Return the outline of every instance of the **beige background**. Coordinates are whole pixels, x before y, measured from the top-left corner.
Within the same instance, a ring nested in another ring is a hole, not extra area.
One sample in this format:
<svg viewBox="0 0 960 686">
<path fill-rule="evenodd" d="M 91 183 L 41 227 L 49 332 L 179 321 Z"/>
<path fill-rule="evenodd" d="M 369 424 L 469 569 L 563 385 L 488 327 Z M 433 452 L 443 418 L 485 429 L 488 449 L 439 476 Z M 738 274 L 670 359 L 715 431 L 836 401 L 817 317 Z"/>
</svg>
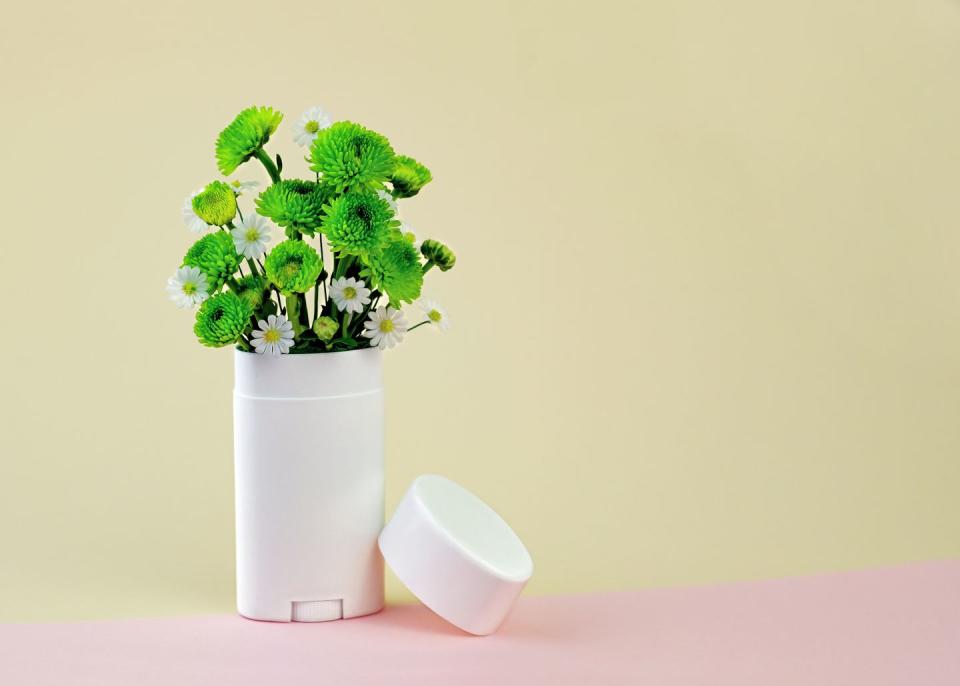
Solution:
<svg viewBox="0 0 960 686">
<path fill-rule="evenodd" d="M 721 582 L 960 555 L 960 192 L 960 4 L 949 0 L 877 0 L 610 2 L 251 3 L 23 3 L 7 8 L 0 28 L 3 323 L 0 466 L 0 620 L 191 613 L 232 609 L 231 354 L 195 344 L 189 315 L 168 304 L 162 287 L 192 240 L 178 216 L 183 196 L 216 176 L 212 147 L 217 133 L 244 105 L 271 104 L 288 115 L 272 149 L 283 154 L 289 171 L 302 169 L 289 126 L 311 104 L 366 124 L 433 168 L 437 180 L 403 212 L 420 233 L 448 240 L 460 254 L 455 271 L 430 275 L 428 291 L 447 304 L 457 327 L 446 337 L 420 330 L 388 357 L 388 511 L 414 476 L 432 470 L 459 479 L 494 504 L 529 544 L 538 567 L 530 594 Z M 252 164 L 239 177 L 265 179 Z M 408 597 L 391 578 L 391 599 Z"/>
</svg>

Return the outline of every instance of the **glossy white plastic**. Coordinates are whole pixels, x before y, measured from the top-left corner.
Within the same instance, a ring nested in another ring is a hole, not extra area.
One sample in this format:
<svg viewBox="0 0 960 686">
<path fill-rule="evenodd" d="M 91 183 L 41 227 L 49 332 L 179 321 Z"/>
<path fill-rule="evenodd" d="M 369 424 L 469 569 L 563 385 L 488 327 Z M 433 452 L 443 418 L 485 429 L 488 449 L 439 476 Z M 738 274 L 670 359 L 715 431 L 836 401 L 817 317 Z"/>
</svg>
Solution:
<svg viewBox="0 0 960 686">
<path fill-rule="evenodd" d="M 384 603 L 383 561 L 376 544 L 384 518 L 382 353 L 375 348 L 341 353 L 273 356 L 235 351 L 234 428 L 236 504 L 237 599 L 239 614 L 252 619 L 275 621 L 325 621 L 379 612 Z"/>
<path fill-rule="evenodd" d="M 499 515 L 476 496 L 449 479 L 435 475 L 424 475 L 416 479 L 406 493 L 379 538 L 379 545 L 385 559 L 402 582 L 428 607 L 445 619 L 467 632 L 483 636 L 492 633 L 500 626 L 532 574 L 533 566 L 529 553 L 515 533 Z"/>
</svg>

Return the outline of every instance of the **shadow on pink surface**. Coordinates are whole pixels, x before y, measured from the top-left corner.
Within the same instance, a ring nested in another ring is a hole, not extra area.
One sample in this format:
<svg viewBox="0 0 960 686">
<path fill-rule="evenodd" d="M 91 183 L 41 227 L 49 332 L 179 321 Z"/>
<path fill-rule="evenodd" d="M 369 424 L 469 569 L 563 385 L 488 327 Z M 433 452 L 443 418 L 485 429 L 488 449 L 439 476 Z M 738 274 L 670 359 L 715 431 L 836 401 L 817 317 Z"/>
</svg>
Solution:
<svg viewBox="0 0 960 686">
<path fill-rule="evenodd" d="M 464 634 L 421 606 L 392 607 L 374 616 L 320 624 L 274 624 L 249 621 L 233 615 L 43 624 L 0 624 L 0 685 L 173 686 L 282 683 L 498 685 L 678 684 L 745 685 L 841 684 L 953 686 L 960 683 L 960 560 L 792 579 L 704 587 L 522 599 L 499 633 L 483 638 Z"/>
</svg>

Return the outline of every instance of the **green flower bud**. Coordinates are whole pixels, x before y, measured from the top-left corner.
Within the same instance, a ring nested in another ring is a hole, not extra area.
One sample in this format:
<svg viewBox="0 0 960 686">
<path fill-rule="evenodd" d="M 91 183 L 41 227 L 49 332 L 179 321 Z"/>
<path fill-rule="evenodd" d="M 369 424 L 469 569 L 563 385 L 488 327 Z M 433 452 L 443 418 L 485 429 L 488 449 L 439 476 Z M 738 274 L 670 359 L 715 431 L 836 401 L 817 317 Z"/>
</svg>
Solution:
<svg viewBox="0 0 960 686">
<path fill-rule="evenodd" d="M 443 244 L 435 240 L 430 239 L 423 241 L 420 249 L 421 253 L 428 261 L 433 263 L 443 271 L 451 269 L 456 264 L 456 257 L 452 250 Z"/>
<path fill-rule="evenodd" d="M 204 221 L 211 225 L 222 226 L 233 220 L 237 212 L 236 196 L 232 188 L 229 184 L 219 181 L 213 181 L 200 193 L 192 199 L 192 206 L 195 213 Z"/>
<path fill-rule="evenodd" d="M 337 332 L 338 328 L 338 322 L 330 317 L 325 316 L 317 318 L 312 327 L 314 332 L 321 341 L 327 342 L 331 340 Z"/>
<path fill-rule="evenodd" d="M 197 241 L 187 252 L 183 261 L 183 266 L 190 266 L 199 268 L 206 276 L 211 294 L 217 292 L 228 278 L 236 271 L 241 258 L 236 252 L 233 240 L 229 233 L 222 231 L 217 231 L 206 235 Z"/>
<path fill-rule="evenodd" d="M 259 148 L 266 144 L 281 122 L 283 114 L 268 107 L 251 107 L 244 110 L 220 133 L 216 142 L 216 156 L 219 169 L 226 176 L 232 174 L 238 166 L 251 158 Z"/>
<path fill-rule="evenodd" d="M 233 293 L 228 291 L 209 298 L 203 302 L 197 313 L 194 330 L 201 344 L 210 347 L 222 347 L 236 342 L 246 327 L 252 314 L 252 309 L 248 302 Z"/>
<path fill-rule="evenodd" d="M 398 198 L 406 198 L 414 196 L 433 178 L 430 170 L 409 156 L 396 156 L 394 160 L 394 167 L 391 174 L 390 180 L 393 187 L 393 195 Z"/>
<path fill-rule="evenodd" d="M 275 246 L 268 255 L 264 264 L 268 279 L 282 292 L 286 294 L 297 293 L 304 293 L 314 286 L 322 270 L 322 263 L 319 255 L 313 247 L 300 240 L 286 240 Z"/>
</svg>

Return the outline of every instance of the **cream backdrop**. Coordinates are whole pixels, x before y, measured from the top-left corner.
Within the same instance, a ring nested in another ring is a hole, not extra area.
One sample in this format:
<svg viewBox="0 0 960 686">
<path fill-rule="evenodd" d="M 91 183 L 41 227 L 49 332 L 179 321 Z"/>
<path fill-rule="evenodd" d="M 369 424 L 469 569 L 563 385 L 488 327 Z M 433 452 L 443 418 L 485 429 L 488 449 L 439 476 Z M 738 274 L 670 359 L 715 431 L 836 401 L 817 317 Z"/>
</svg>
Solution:
<svg viewBox="0 0 960 686">
<path fill-rule="evenodd" d="M 759 0 L 652 2 L 203 2 L 113 3 L 94 1 L 8 5 L 0 33 L 3 286 L 0 500 L 0 620 L 47 619 L 231 611 L 233 600 L 231 353 L 199 347 L 191 334 L 191 316 L 167 303 L 163 285 L 192 240 L 178 216 L 185 194 L 215 177 L 214 137 L 244 105 L 269 103 L 288 115 L 270 150 L 283 154 L 289 172 L 302 169 L 289 124 L 314 103 L 380 131 L 432 168 L 436 179 L 403 213 L 421 234 L 448 240 L 460 257 L 455 271 L 430 274 L 428 291 L 448 306 L 456 327 L 446 336 L 422 329 L 388 355 L 388 512 L 414 476 L 428 471 L 450 475 L 491 501 L 529 544 L 537 566 L 529 594 L 564 593 L 774 577 L 960 555 L 960 83 L 960 3 L 950 0 Z M 265 180 L 252 162 L 239 178 Z M 410 598 L 391 577 L 390 599 Z"/>
</svg>

